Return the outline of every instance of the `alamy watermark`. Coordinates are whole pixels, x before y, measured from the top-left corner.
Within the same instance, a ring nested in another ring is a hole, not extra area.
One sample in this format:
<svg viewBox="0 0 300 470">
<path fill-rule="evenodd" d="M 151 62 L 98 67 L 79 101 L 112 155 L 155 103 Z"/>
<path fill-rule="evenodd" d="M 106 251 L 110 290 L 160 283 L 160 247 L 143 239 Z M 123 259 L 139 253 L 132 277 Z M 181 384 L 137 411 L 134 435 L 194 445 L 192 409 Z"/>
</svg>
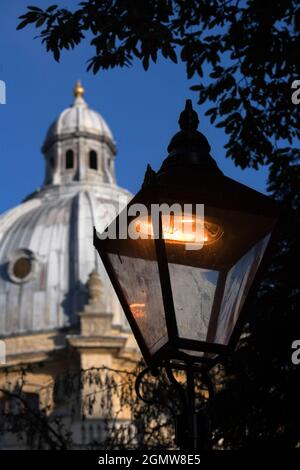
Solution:
<svg viewBox="0 0 300 470">
<path fill-rule="evenodd" d="M 294 105 L 298 105 L 300 102 L 300 80 L 294 80 L 292 83 L 291 88 L 296 90 L 292 93 L 291 98 L 292 102 Z"/>
<path fill-rule="evenodd" d="M 6 83 L 2 80 L 0 80 L 0 104 L 6 104 Z"/>
<path fill-rule="evenodd" d="M 109 213 L 112 221 L 102 233 L 97 232 L 98 238 L 102 240 L 109 239 L 130 239 L 134 240 L 141 239 L 153 239 L 164 238 L 166 242 L 173 243 L 180 243 L 184 245 L 186 250 L 198 250 L 202 249 L 204 245 L 216 242 L 223 234 L 222 228 L 214 221 L 209 219 L 204 219 L 204 204 L 199 204 L 161 203 L 157 203 L 147 206 L 141 203 L 133 203 L 123 210 L 124 206 L 123 197 L 119 202 L 119 207 L 109 205 Z"/>
<path fill-rule="evenodd" d="M 299 365 L 300 363 L 300 340 L 294 340 L 291 346 L 293 350 L 296 350 L 292 353 L 291 360 L 294 365 Z"/>
</svg>

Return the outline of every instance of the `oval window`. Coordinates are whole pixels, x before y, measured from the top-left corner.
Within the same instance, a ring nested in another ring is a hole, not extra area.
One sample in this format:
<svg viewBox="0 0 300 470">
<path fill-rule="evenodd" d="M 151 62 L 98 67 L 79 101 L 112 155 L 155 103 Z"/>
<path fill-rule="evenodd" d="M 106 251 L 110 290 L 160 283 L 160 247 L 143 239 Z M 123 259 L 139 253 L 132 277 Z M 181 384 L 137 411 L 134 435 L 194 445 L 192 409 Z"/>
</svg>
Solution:
<svg viewBox="0 0 300 470">
<path fill-rule="evenodd" d="M 36 264 L 37 260 L 33 252 L 26 248 L 17 250 L 9 255 L 8 260 L 8 265 L 7 267 L 8 271 L 8 275 L 13 282 L 19 283 L 26 282 L 32 279 L 36 270 Z"/>
<path fill-rule="evenodd" d="M 25 279 L 30 273 L 32 267 L 32 263 L 30 259 L 25 257 L 22 257 L 15 261 L 13 265 L 13 275 L 17 278 L 21 280 Z"/>
</svg>

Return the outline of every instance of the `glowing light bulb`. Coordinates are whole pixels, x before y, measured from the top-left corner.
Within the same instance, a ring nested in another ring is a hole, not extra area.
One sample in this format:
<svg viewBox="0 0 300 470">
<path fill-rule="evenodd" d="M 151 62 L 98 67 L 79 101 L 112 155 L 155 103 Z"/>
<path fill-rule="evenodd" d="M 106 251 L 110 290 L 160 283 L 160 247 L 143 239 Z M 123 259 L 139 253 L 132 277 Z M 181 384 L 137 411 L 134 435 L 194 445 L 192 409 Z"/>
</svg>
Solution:
<svg viewBox="0 0 300 470">
<path fill-rule="evenodd" d="M 162 215 L 162 226 L 164 239 L 170 243 L 204 243 L 204 245 L 208 245 L 214 243 L 220 239 L 224 233 L 221 227 L 216 223 L 189 215 L 184 216 L 180 215 L 171 215 Z M 153 238 L 154 234 L 151 218 L 143 216 L 145 217 L 138 217 L 135 222 L 135 228 L 136 232 L 145 237 L 149 237 Z"/>
<path fill-rule="evenodd" d="M 129 305 L 129 306 L 133 314 L 134 318 L 141 318 L 145 317 L 145 303 L 133 303 Z"/>
</svg>

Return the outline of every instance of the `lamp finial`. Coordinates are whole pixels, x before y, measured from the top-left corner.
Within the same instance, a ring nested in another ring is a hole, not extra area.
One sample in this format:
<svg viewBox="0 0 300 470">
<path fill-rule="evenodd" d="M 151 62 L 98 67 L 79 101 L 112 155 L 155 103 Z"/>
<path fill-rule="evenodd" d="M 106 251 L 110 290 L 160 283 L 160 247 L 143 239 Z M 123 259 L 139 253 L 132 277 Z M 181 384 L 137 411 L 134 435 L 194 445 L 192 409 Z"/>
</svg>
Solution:
<svg viewBox="0 0 300 470">
<path fill-rule="evenodd" d="M 198 127 L 199 121 L 198 115 L 197 114 L 195 110 L 193 109 L 192 102 L 190 99 L 186 99 L 185 109 L 181 112 L 179 120 L 180 129 L 183 131 L 196 131 Z"/>
</svg>

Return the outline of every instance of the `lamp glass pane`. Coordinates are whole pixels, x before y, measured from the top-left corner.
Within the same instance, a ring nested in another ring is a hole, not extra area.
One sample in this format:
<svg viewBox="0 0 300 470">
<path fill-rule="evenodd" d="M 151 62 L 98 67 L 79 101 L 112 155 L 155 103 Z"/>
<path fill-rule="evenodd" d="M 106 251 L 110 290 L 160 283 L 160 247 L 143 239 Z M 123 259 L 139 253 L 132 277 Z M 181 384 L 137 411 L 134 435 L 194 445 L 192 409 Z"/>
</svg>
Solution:
<svg viewBox="0 0 300 470">
<path fill-rule="evenodd" d="M 175 312 L 179 337 L 194 340 L 205 341 L 207 334 L 218 278 L 218 272 L 206 269 L 177 264 L 169 263 L 169 269 Z"/>
<path fill-rule="evenodd" d="M 228 344 L 232 333 L 249 290 L 261 261 L 270 238 L 270 234 L 269 234 L 256 244 L 234 265 L 230 269 L 227 274 L 217 325 L 215 340 L 214 342 L 221 344 Z"/>
<path fill-rule="evenodd" d="M 130 257 L 128 249 L 126 254 L 109 253 L 108 256 L 116 276 L 125 296 L 132 315 L 149 350 L 150 354 L 153 354 L 161 348 L 168 340 L 160 282 L 158 267 L 157 261 L 156 261 L 153 241 L 144 243 L 144 247 L 139 241 L 132 241 L 132 245 L 135 249 Z M 142 253 L 139 251 L 143 246 Z"/>
</svg>

